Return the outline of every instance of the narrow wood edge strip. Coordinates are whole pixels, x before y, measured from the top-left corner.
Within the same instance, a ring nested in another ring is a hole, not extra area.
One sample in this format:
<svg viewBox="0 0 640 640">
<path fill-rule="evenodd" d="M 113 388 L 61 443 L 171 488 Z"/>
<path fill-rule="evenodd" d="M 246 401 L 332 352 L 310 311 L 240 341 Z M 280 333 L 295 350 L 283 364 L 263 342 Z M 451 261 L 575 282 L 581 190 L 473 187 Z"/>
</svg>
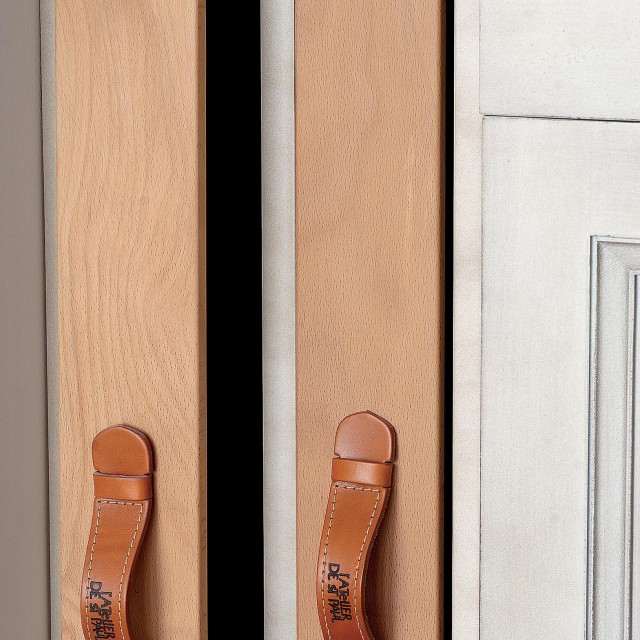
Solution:
<svg viewBox="0 0 640 640">
<path fill-rule="evenodd" d="M 199 455 L 199 539 L 201 552 L 199 556 L 200 638 L 204 640 L 208 638 L 208 560 L 207 481 L 207 355 L 206 278 L 206 0 L 200 0 L 198 7 L 198 188 L 198 289 L 199 302 L 198 306 L 199 376 L 199 398 L 200 402 L 198 451 Z"/>
</svg>

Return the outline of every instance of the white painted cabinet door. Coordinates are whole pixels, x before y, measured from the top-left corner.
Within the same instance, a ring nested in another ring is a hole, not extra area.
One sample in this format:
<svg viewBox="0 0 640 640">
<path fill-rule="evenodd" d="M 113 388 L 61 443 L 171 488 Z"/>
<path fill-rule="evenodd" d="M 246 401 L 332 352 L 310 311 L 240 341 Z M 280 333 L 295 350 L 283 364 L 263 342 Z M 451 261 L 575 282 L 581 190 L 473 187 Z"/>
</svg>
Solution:
<svg viewBox="0 0 640 640">
<path fill-rule="evenodd" d="M 635 0 L 480 0 L 481 109 L 484 114 L 501 115 L 640 120 L 640 3 Z"/>
<path fill-rule="evenodd" d="M 480 638 L 484 640 L 640 640 L 640 478 L 635 453 L 637 445 L 638 354 L 640 249 L 640 124 L 491 117 L 484 120 L 482 194 L 482 378 L 481 447 Z"/>
</svg>

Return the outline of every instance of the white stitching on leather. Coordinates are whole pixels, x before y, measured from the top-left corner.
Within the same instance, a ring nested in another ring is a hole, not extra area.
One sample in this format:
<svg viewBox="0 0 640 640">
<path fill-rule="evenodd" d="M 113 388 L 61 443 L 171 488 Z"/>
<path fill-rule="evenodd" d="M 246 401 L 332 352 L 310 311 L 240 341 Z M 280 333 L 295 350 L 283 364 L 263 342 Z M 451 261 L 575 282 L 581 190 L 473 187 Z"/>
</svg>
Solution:
<svg viewBox="0 0 640 640">
<path fill-rule="evenodd" d="M 128 562 L 139 528 L 143 512 L 143 505 L 140 503 L 140 511 L 133 535 L 125 560 L 120 580 L 118 596 L 118 614 L 120 627 L 123 640 L 125 640 L 123 626 L 122 622 L 121 601 L 123 582 Z"/>
<path fill-rule="evenodd" d="M 375 515 L 380 497 L 380 489 L 373 489 L 335 483 L 335 485 L 330 517 L 329 520 L 323 555 L 323 565 L 321 587 L 321 596 L 325 626 L 327 631 L 328 640 L 332 639 L 327 618 L 324 592 L 328 545 L 335 509 L 338 488 L 366 492 L 373 492 L 377 494 L 371 517 L 368 524 L 360 550 L 355 570 L 353 590 L 354 596 L 354 606 L 356 621 L 362 640 L 367 640 L 364 635 L 359 620 L 357 605 L 357 576 L 363 552 Z"/>
<path fill-rule="evenodd" d="M 95 547 L 99 528 L 101 508 L 101 501 L 97 501 L 97 507 L 96 528 L 94 534 L 90 556 L 87 575 L 87 583 L 85 593 L 86 624 L 89 640 L 91 636 L 89 618 L 89 603 L 90 581 L 91 572 Z"/>
<path fill-rule="evenodd" d="M 140 512 L 129 548 L 125 559 L 121 576 L 118 597 L 118 612 L 121 635 L 123 640 L 127 640 L 124 634 L 121 611 L 121 599 L 124 577 L 129 558 L 138 532 L 145 504 L 137 502 L 129 502 L 113 500 L 96 500 L 97 507 L 96 526 L 91 550 L 87 576 L 87 583 L 85 597 L 86 619 L 88 637 L 91 638 L 91 633 L 89 619 L 89 601 L 90 581 L 94 552 L 98 534 L 102 504 L 116 504 L 126 506 L 140 506 Z"/>
<path fill-rule="evenodd" d="M 359 554 L 354 576 L 354 593 L 353 597 L 354 601 L 354 606 L 356 621 L 362 640 L 366 640 L 361 627 L 358 614 L 357 597 L 357 585 L 358 573 L 364 548 L 370 529 L 374 519 L 380 497 L 380 490 L 363 489 L 355 487 L 349 487 L 355 490 L 368 491 L 375 491 L 377 495 L 370 520 L 366 530 Z"/>
</svg>

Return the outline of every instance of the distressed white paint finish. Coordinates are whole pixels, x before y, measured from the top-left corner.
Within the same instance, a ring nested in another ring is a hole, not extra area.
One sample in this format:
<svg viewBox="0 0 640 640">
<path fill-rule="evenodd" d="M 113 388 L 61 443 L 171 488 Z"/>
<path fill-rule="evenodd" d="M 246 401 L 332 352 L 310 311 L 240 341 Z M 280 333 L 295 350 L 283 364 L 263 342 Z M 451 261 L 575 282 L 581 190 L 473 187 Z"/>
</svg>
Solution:
<svg viewBox="0 0 640 640">
<path fill-rule="evenodd" d="M 640 4 L 635 0 L 619 0 L 612 2 L 595 0 L 481 0 L 481 107 L 485 114 L 633 120 L 640 120 Z"/>
<path fill-rule="evenodd" d="M 633 604 L 631 600 L 633 590 L 632 569 L 633 520 L 633 499 L 640 487 L 634 483 L 634 435 L 637 348 L 636 343 L 637 326 L 638 274 L 640 267 L 640 240 L 609 238 L 594 238 L 592 246 L 591 375 L 590 469 L 589 594 L 588 638 L 598 640 L 638 638 L 637 631 L 631 636 Z"/>
<path fill-rule="evenodd" d="M 295 404 L 295 174 L 294 81 L 294 0 L 261 0 L 262 52 L 263 261 L 263 325 L 264 453 L 264 521 L 265 569 L 265 615 L 264 640 L 294 640 L 297 636 L 295 573 L 296 569 L 296 474 L 295 451 L 296 443 Z"/>
<path fill-rule="evenodd" d="M 452 637 L 456 640 L 479 640 L 480 500 L 480 377 L 481 249 L 481 153 L 482 119 L 479 109 L 479 0 L 459 0 L 455 3 L 454 50 L 454 160 L 455 168 L 454 191 L 453 356 L 453 470 L 452 613 Z"/>
<path fill-rule="evenodd" d="M 512 118 L 485 118 L 483 137 L 483 245 L 481 467 L 481 583 L 480 636 L 483 640 L 532 639 L 584 640 L 587 631 L 588 501 L 591 248 L 592 236 L 640 237 L 640 125 L 629 123 L 570 121 Z M 626 386 L 615 383 L 610 389 L 618 401 L 626 402 Z M 618 626 L 597 639 L 618 640 Z M 620 565 L 625 561 L 619 546 L 609 549 Z M 613 527 L 620 536 L 620 521 Z"/>
</svg>

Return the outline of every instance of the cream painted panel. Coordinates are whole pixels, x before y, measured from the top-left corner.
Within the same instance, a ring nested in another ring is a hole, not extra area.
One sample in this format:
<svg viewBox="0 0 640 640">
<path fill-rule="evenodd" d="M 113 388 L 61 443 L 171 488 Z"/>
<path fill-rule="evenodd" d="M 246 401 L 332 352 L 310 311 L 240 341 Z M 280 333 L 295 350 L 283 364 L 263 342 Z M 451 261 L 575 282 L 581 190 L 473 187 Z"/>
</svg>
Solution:
<svg viewBox="0 0 640 640">
<path fill-rule="evenodd" d="M 613 3 L 596 0 L 481 0 L 481 107 L 484 114 L 632 120 L 640 120 L 640 4 L 635 0 L 619 0 Z"/>
<path fill-rule="evenodd" d="M 627 385 L 615 383 L 602 392 L 595 384 L 590 413 L 590 379 L 612 379 L 612 368 L 590 357 L 590 333 L 596 345 L 600 335 L 592 292 L 592 245 L 595 238 L 640 239 L 640 125 L 625 123 L 485 118 L 483 137 L 483 261 L 482 340 L 480 637 L 484 640 L 537 639 L 583 640 L 592 612 L 587 588 L 593 575 L 597 616 L 603 621 L 595 640 L 625 640 L 629 637 L 621 620 L 625 607 L 624 575 L 633 573 L 624 542 L 626 522 L 623 509 L 604 543 L 594 545 L 589 536 L 589 439 L 591 414 L 593 431 L 603 407 L 623 406 L 623 410 L 611 418 L 625 434 L 629 417 L 626 411 Z M 616 472 L 600 483 L 600 494 L 594 504 L 595 521 L 606 516 L 605 507 L 629 500 L 621 492 L 628 449 L 620 443 L 607 451 L 593 450 L 592 471 L 602 464 Z M 618 364 L 630 332 L 625 328 L 607 349 L 608 357 Z M 601 298 L 598 314 L 629 313 L 609 294 Z M 598 577 L 599 553 L 621 569 Z M 615 583 L 619 585 L 605 598 L 603 590 Z M 588 572 L 590 554 L 595 572 Z"/>
<path fill-rule="evenodd" d="M 295 404 L 295 133 L 294 108 L 294 0 L 271 0 L 261 3 L 262 54 L 262 152 L 263 199 L 262 222 L 263 256 L 263 378 L 264 418 L 263 426 L 264 476 L 264 640 L 295 640 L 297 636 L 297 593 L 291 587 L 296 575 L 296 427 Z"/>
<path fill-rule="evenodd" d="M 481 157 L 482 117 L 479 111 L 478 75 L 479 71 L 479 0 L 460 0 L 455 3 L 454 50 L 454 200 L 453 224 L 454 246 L 453 273 L 453 449 L 452 473 L 453 493 L 452 515 L 453 525 L 452 556 L 452 637 L 456 640 L 478 640 L 479 628 L 480 451 L 481 315 Z"/>
</svg>

